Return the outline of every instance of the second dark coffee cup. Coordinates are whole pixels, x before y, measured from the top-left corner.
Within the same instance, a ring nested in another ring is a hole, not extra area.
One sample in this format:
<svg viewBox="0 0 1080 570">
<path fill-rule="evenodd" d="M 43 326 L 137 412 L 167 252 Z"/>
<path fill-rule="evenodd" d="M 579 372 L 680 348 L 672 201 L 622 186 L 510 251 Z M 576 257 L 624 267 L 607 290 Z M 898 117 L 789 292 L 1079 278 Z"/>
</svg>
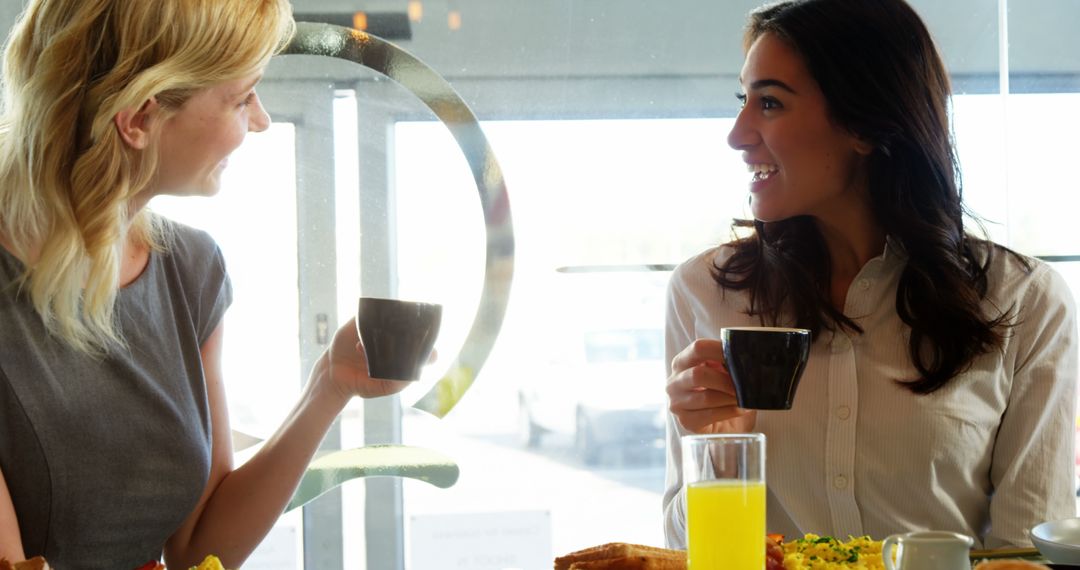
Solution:
<svg viewBox="0 0 1080 570">
<path fill-rule="evenodd" d="M 745 409 L 786 410 L 792 407 L 799 381 L 806 366 L 811 344 L 811 331 L 804 329 L 772 327 L 733 327 L 720 330 L 726 367 L 734 382 L 739 407 Z"/>
<path fill-rule="evenodd" d="M 358 332 L 365 350 L 369 375 L 374 378 L 411 381 L 419 379 L 423 365 L 427 362 L 435 343 L 441 323 L 442 306 L 438 304 L 415 302 L 362 296 L 359 300 L 356 322 Z"/>
</svg>

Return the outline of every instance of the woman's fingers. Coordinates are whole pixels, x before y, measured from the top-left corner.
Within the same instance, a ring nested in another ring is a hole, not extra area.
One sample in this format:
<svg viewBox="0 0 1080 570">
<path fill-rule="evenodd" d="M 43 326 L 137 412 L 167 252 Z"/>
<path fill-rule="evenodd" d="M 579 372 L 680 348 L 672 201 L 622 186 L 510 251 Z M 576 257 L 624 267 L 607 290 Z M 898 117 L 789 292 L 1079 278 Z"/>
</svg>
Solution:
<svg viewBox="0 0 1080 570">
<path fill-rule="evenodd" d="M 719 426 L 728 425 L 743 425 L 734 421 L 742 418 L 753 412 L 732 407 L 728 413 L 718 414 L 717 409 L 686 411 L 677 416 L 679 422 L 689 433 L 706 433 L 739 432 L 750 431 L 746 428 L 738 427 L 730 429 L 724 429 Z"/>
<path fill-rule="evenodd" d="M 684 428 L 695 433 L 714 430 L 716 426 L 744 416 L 746 411 L 738 408 L 735 390 L 730 376 L 720 360 L 718 341 L 698 340 L 673 359 L 673 373 L 668 382 L 669 408 Z"/>
<path fill-rule="evenodd" d="M 722 344 L 719 340 L 705 339 L 698 339 L 678 354 L 672 361 L 672 375 L 692 368 L 707 361 L 723 362 L 723 355 Z"/>
<path fill-rule="evenodd" d="M 670 410 L 684 429 L 692 433 L 742 432 L 751 430 L 756 422 L 756 415 L 753 410 L 746 410 L 738 407 L 735 395 L 707 388 L 700 389 L 696 388 L 689 390 L 678 390 L 671 394 Z"/>
<path fill-rule="evenodd" d="M 690 368 L 673 374 L 668 381 L 667 391 L 672 398 L 683 392 L 693 392 L 703 390 L 713 390 L 734 396 L 735 392 L 733 383 L 727 372 L 718 361 L 706 360 Z"/>
<path fill-rule="evenodd" d="M 705 388 L 700 389 L 669 391 L 670 406 L 672 410 L 685 410 L 690 411 L 705 410 L 736 406 L 736 399 L 733 395 L 719 390 Z"/>
</svg>

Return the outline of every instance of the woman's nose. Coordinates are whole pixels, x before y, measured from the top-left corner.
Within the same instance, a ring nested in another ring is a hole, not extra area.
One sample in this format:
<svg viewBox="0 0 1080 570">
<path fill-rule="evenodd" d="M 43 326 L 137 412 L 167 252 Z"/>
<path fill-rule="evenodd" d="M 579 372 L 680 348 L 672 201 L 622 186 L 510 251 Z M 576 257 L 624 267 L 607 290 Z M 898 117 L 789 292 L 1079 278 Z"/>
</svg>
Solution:
<svg viewBox="0 0 1080 570">
<path fill-rule="evenodd" d="M 752 124 L 748 117 L 746 108 L 745 107 L 738 112 L 734 125 L 726 138 L 730 147 L 736 150 L 745 150 L 761 142 L 760 134 Z"/>
<path fill-rule="evenodd" d="M 261 132 L 266 130 L 270 127 L 271 120 L 268 114 L 262 104 L 260 99 L 256 96 L 255 100 L 248 108 L 250 114 L 248 120 L 248 128 L 249 132 Z"/>
</svg>

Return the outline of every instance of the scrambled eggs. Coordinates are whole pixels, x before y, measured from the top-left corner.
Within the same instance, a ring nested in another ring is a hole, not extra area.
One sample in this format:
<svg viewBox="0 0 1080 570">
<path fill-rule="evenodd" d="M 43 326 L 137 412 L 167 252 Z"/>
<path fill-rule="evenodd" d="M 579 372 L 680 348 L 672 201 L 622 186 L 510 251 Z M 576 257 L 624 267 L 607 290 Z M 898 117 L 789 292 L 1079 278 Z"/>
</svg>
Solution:
<svg viewBox="0 0 1080 570">
<path fill-rule="evenodd" d="M 866 536 L 860 537 L 852 537 L 845 543 L 831 537 L 822 537 L 808 533 L 804 538 L 783 543 L 782 547 L 784 555 L 784 570 L 883 570 L 882 553 L 882 541 L 875 541 Z"/>
<path fill-rule="evenodd" d="M 224 570 L 220 560 L 216 556 L 210 555 L 205 558 L 197 567 L 194 567 L 190 570 Z"/>
</svg>

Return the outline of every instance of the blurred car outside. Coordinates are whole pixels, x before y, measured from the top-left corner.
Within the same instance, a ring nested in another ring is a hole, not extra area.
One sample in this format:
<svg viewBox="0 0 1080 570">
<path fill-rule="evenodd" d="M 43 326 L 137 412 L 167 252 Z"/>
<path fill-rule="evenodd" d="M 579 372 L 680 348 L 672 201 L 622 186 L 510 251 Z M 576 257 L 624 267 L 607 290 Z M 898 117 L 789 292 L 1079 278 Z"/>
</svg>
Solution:
<svg viewBox="0 0 1080 570">
<path fill-rule="evenodd" d="M 542 378 L 521 389 L 519 402 L 520 434 L 523 443 L 531 447 L 539 446 L 545 434 L 559 433 L 573 436 L 575 450 L 588 465 L 598 463 L 605 448 L 640 445 L 652 446 L 661 441 L 664 434 L 663 411 L 666 403 L 663 390 L 662 333 L 659 329 L 622 329 L 615 330 L 587 331 L 580 335 L 580 350 L 566 360 L 551 362 Z"/>
<path fill-rule="evenodd" d="M 521 382 L 519 389 L 519 439 L 525 446 L 538 448 L 549 435 L 571 436 L 576 454 L 588 465 L 597 465 L 608 451 L 628 451 L 634 448 L 657 448 L 663 445 L 666 400 L 663 336 L 663 295 L 667 275 L 637 275 L 632 278 L 591 275 L 572 280 L 577 289 L 571 298 L 581 299 L 580 305 L 567 309 L 569 315 L 551 314 L 560 327 L 552 331 L 545 358 Z"/>
</svg>

